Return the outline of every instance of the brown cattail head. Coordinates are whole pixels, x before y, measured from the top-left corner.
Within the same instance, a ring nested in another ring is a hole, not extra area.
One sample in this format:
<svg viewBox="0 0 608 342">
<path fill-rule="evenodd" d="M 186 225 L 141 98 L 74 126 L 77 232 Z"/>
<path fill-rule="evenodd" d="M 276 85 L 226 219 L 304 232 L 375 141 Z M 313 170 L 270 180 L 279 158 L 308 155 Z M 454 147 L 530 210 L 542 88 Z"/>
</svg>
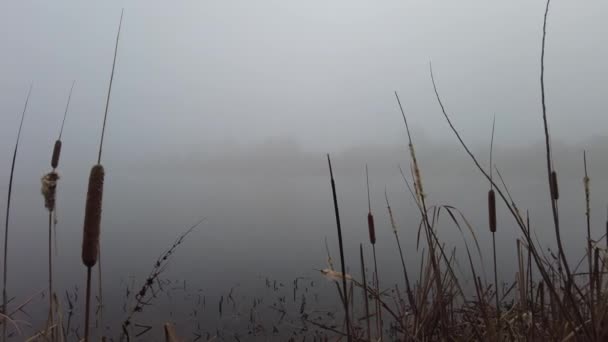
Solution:
<svg viewBox="0 0 608 342">
<path fill-rule="evenodd" d="M 54 145 L 52 156 L 51 165 L 53 169 L 56 169 L 58 165 L 61 151 L 62 144 L 61 140 L 56 140 L 56 141 Z"/>
<path fill-rule="evenodd" d="M 59 178 L 58 174 L 54 170 L 41 178 L 41 192 L 45 200 L 45 206 L 50 212 L 54 211 L 55 207 L 56 190 L 57 182 Z"/>
<path fill-rule="evenodd" d="M 554 200 L 558 200 L 559 198 L 559 193 L 557 177 L 556 171 L 552 171 L 551 173 L 550 180 L 550 185 L 551 195 Z"/>
<path fill-rule="evenodd" d="M 84 227 L 82 249 L 82 260 L 84 265 L 88 267 L 94 266 L 97 261 L 99 250 L 100 222 L 101 217 L 104 177 L 104 169 L 102 165 L 98 164 L 92 167 L 90 174 L 85 210 Z"/>
<path fill-rule="evenodd" d="M 375 244 L 376 242 L 375 228 L 373 215 L 369 212 L 367 217 L 369 234 L 371 244 Z"/>
<path fill-rule="evenodd" d="M 489 222 L 490 230 L 492 233 L 496 232 L 496 203 L 495 192 L 493 189 L 488 192 L 488 200 L 489 218 Z"/>
</svg>

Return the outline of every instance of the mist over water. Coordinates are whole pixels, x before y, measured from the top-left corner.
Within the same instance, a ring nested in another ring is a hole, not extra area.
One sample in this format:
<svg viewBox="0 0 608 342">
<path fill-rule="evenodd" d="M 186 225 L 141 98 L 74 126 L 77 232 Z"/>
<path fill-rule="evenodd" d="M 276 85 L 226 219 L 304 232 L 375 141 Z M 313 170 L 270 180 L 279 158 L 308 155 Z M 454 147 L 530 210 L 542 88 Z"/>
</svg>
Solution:
<svg viewBox="0 0 608 342">
<path fill-rule="evenodd" d="M 160 154 L 154 159 L 144 157 L 131 160 L 107 160 L 101 242 L 105 297 L 111 319 L 121 318 L 126 285 L 142 284 L 157 258 L 184 231 L 201 217 L 208 219 L 180 245 L 162 276 L 205 296 L 213 305 L 233 287 L 242 298 L 252 298 L 263 293 L 266 279 L 276 280 L 284 285 L 299 277 L 318 283 L 317 288 L 329 300 L 336 300 L 335 288 L 317 271 L 327 267 L 326 238 L 336 266 L 339 259 L 326 156 L 323 152 L 308 150 L 289 140 L 270 140 L 249 145 L 214 146 L 214 152 L 197 158 L 197 151 L 182 150 L 184 157 Z M 376 220 L 377 248 L 380 275 L 387 288 L 403 282 L 397 247 L 389 222 L 384 195 L 385 187 L 395 215 L 409 272 L 414 276 L 418 274 L 422 249 L 426 243 L 422 237 L 418 250 L 416 240 L 420 215 L 398 169 L 399 165 L 408 173 L 409 157 L 405 145 L 355 146 L 332 154 L 345 242 L 345 251 L 349 273 L 359 276 L 358 246 L 362 242 L 369 261 L 371 256 L 366 223 L 367 207 L 364 167 L 369 164 L 372 208 Z M 491 237 L 487 225 L 486 198 L 489 185 L 460 147 L 423 141 L 416 146 L 429 205 L 451 205 L 461 210 L 474 229 L 484 258 L 482 263 L 474 251 L 475 264 L 484 264 L 487 275 L 491 275 Z M 41 168 L 24 167 L 28 155 L 23 154 L 18 161 L 11 219 L 11 243 L 9 247 L 10 293 L 23 299 L 45 288 L 47 241 L 46 215 L 38 181 L 47 160 L 31 162 Z M 572 265 L 582 257 L 585 235 L 582 150 L 587 149 L 591 181 L 592 233 L 597 239 L 604 234 L 608 159 L 603 151 L 608 147 L 606 140 L 596 139 L 577 145 L 555 144 L 555 159 L 560 178 L 562 237 Z M 61 169 L 57 205 L 59 223 L 57 227 L 56 288 L 69 290 L 84 287 L 85 273 L 80 258 L 88 160 L 75 160 L 66 152 L 62 157 L 62 165 L 80 165 L 72 168 Z M 549 205 L 542 144 L 523 147 L 496 146 L 494 160 L 520 209 L 530 212 L 531 226 L 546 253 L 555 243 Z M 498 200 L 497 250 L 501 282 L 512 283 L 516 272 L 516 239 L 522 236 L 505 206 Z M 463 237 L 472 249 L 475 244 L 468 230 L 462 235 L 444 212 L 437 226 L 438 235 L 449 251 L 455 247 L 459 262 L 457 269 L 465 286 L 471 281 Z M 164 299 L 147 316 L 153 321 L 169 308 L 176 315 L 187 313 L 192 299 Z M 483 164 L 487 165 L 487 147 L 473 148 Z"/>
</svg>

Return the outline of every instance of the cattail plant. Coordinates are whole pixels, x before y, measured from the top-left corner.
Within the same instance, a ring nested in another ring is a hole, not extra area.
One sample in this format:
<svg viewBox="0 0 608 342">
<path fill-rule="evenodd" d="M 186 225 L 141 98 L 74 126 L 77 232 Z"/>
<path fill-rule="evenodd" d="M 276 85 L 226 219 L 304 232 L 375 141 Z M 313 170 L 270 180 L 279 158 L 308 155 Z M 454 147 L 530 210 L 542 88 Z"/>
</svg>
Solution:
<svg viewBox="0 0 608 342">
<path fill-rule="evenodd" d="M 103 143 L 109 105 L 116 61 L 119 40 L 124 10 L 121 14 L 116 40 L 112 68 L 107 95 L 99 149 L 98 153 L 97 164 L 92 167 L 90 174 L 85 209 L 82 249 L 82 260 L 87 269 L 86 293 L 85 302 L 85 325 L 84 342 L 88 341 L 89 331 L 90 296 L 91 288 L 91 269 L 99 262 L 99 299 L 100 305 L 99 310 L 101 325 L 103 327 L 102 313 L 103 305 L 101 281 L 100 248 L 99 244 L 103 193 L 104 178 L 105 172 L 101 162 Z"/>
<path fill-rule="evenodd" d="M 20 138 L 24 120 L 27 109 L 32 88 L 32 85 L 30 85 L 27 95 L 22 113 L 11 164 L 11 168 L 9 180 L 5 221 L 4 248 L 3 275 L 3 288 L 2 299 L 3 297 L 2 313 L 4 321 L 3 328 L 3 341 L 6 341 L 7 337 L 7 324 L 6 320 L 9 314 L 7 309 L 8 301 L 7 295 L 8 255 L 8 238 L 12 192 L 13 179 L 16 160 Z"/>
<path fill-rule="evenodd" d="M 563 245 L 561 240 L 561 236 L 558 212 L 558 206 L 557 202 L 559 198 L 559 193 L 557 175 L 554 165 L 554 161 L 552 157 L 551 141 L 547 117 L 544 80 L 544 62 L 546 38 L 547 19 L 550 6 L 550 0 L 547 0 L 546 5 L 543 23 L 540 63 L 540 82 L 541 98 L 542 114 L 545 138 L 546 156 L 547 175 L 550 189 L 551 203 L 556 239 L 560 259 L 559 268 L 563 265 L 566 272 L 565 280 L 570 283 L 573 283 L 573 278 L 564 251 Z M 570 293 L 566 294 L 572 305 L 575 304 L 574 294 Z M 579 311 L 575 310 L 581 323 L 583 322 Z"/>
<path fill-rule="evenodd" d="M 330 180 L 332 191 L 333 200 L 336 222 L 338 237 L 340 256 L 342 276 L 343 290 L 343 302 L 345 313 L 345 317 L 347 334 L 347 338 L 348 342 L 352 342 L 351 328 L 351 324 L 349 314 L 348 293 L 347 291 L 346 274 L 344 252 L 343 245 L 341 224 L 339 212 L 335 182 L 333 175 L 333 171 L 329 154 L 327 154 L 327 158 L 330 174 Z"/>
<path fill-rule="evenodd" d="M 69 94 L 62 122 L 58 138 L 55 142 L 53 148 L 51 160 L 51 164 L 52 170 L 41 178 L 41 192 L 44 198 L 45 203 L 45 207 L 48 211 L 48 248 L 49 288 L 49 326 L 53 326 L 54 320 L 53 298 L 54 294 L 53 289 L 53 261 L 52 254 L 53 250 L 52 246 L 53 234 L 53 220 L 52 218 L 56 211 L 56 190 L 59 176 L 56 170 L 59 164 L 61 150 L 62 144 L 61 139 L 66 117 L 68 112 L 69 106 L 74 85 L 73 81 Z"/>
<path fill-rule="evenodd" d="M 382 307 L 380 303 L 380 296 L 381 292 L 379 284 L 379 280 L 377 264 L 376 250 L 375 246 L 376 242 L 376 237 L 374 219 L 373 215 L 371 211 L 371 202 L 369 182 L 369 177 L 368 168 L 367 163 L 365 167 L 366 177 L 366 182 L 368 205 L 368 211 L 367 218 L 369 237 L 372 247 L 374 262 L 374 281 L 376 288 L 377 295 L 376 300 L 376 324 L 377 334 L 381 341 L 383 336 L 382 325 Z"/>
<path fill-rule="evenodd" d="M 497 326 L 497 332 L 499 331 L 500 323 L 500 307 L 498 285 L 497 268 L 496 245 L 495 233 L 497 229 L 496 208 L 496 200 L 494 188 L 492 167 L 493 145 L 495 129 L 495 117 L 494 115 L 490 146 L 490 189 L 488 193 L 489 228 L 492 234 L 492 241 L 494 269 L 494 279 L 496 308 Z"/>
</svg>

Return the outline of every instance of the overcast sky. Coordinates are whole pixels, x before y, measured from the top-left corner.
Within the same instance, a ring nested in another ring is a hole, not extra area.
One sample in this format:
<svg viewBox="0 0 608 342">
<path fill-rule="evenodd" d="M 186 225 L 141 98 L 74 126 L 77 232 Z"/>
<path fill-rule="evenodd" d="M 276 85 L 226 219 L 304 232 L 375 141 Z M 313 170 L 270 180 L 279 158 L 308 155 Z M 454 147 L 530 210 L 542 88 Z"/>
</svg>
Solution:
<svg viewBox="0 0 608 342">
<path fill-rule="evenodd" d="M 108 123 L 106 153 L 115 155 L 159 149 L 166 153 L 185 146 L 212 149 L 220 143 L 248 143 L 273 138 L 290 139 L 305 147 L 331 151 L 355 145 L 393 143 L 403 140 L 403 129 L 392 91 L 399 91 L 417 137 L 454 142 L 440 114 L 430 83 L 428 64 L 432 60 L 440 92 L 451 114 L 469 141 L 487 142 L 493 114 L 497 116 L 497 144 L 524 144 L 542 139 L 539 93 L 539 59 L 544 1 L 404 1 L 315 1 L 106 1 L 94 4 L 77 1 L 6 1 L 0 3 L 0 138 L 3 160 L 9 157 L 29 82 L 35 83 L 24 131 L 24 149 L 38 150 L 55 139 L 72 79 L 76 84 L 63 142 L 77 144 L 81 153 L 93 156 L 98 140 L 116 32 L 122 7 L 125 12 Z M 606 46 L 608 2 L 554 0 L 549 17 L 546 62 L 547 100 L 553 139 L 578 141 L 607 134 L 608 118 L 605 105 L 608 51 Z"/>
</svg>

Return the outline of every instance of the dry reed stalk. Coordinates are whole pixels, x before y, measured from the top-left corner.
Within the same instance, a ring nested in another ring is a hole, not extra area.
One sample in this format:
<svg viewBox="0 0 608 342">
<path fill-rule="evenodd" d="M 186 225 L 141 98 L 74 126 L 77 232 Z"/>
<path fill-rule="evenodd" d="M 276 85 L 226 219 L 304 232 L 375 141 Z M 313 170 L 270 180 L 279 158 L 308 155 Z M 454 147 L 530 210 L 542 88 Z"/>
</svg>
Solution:
<svg viewBox="0 0 608 342">
<path fill-rule="evenodd" d="M 583 151 L 584 175 L 583 179 L 585 195 L 585 210 L 587 234 L 587 257 L 588 261 L 589 283 L 590 288 L 589 291 L 588 302 L 593 331 L 594 336 L 597 340 L 597 330 L 595 324 L 596 320 L 595 319 L 594 293 L 593 266 L 592 257 L 593 251 L 590 228 L 591 227 L 590 216 L 590 179 L 588 175 L 587 164 L 586 151 Z"/>
<path fill-rule="evenodd" d="M 526 310 L 527 306 L 526 304 L 527 292 L 527 287 L 526 274 L 524 266 L 524 259 L 523 255 L 522 242 L 520 239 L 516 239 L 517 260 L 518 266 L 518 274 L 517 281 L 519 296 L 519 300 L 522 311 L 523 310 Z M 519 310 L 520 315 L 521 314 L 521 310 Z"/>
<path fill-rule="evenodd" d="M 327 154 L 327 158 L 330 174 L 330 180 L 332 191 L 333 200 L 338 236 L 340 256 L 342 276 L 343 290 L 344 298 L 343 302 L 345 311 L 345 315 L 347 334 L 347 338 L 348 342 L 352 342 L 351 328 L 351 324 L 349 314 L 348 296 L 346 278 L 346 271 L 341 226 L 337 197 L 335 182 L 333 175 L 333 171 L 329 154 Z"/>
<path fill-rule="evenodd" d="M 389 201 L 386 188 L 385 189 L 385 199 L 389 216 L 391 227 L 395 236 L 400 256 L 401 263 L 402 265 L 407 294 L 410 306 L 414 312 L 415 320 L 415 327 L 417 323 L 418 311 L 414 296 L 411 288 L 407 270 L 404 258 L 403 252 L 397 230 L 397 226 L 395 221 Z"/>
<path fill-rule="evenodd" d="M 438 294 L 444 293 L 443 286 L 441 280 L 441 270 L 435 248 L 438 247 L 444 259 L 447 259 L 443 250 L 432 228 L 428 218 L 428 212 L 426 204 L 424 191 L 421 178 L 421 174 L 417 159 L 406 116 L 398 95 L 395 90 L 395 94 L 403 120 L 405 125 L 408 138 L 408 145 L 415 177 L 415 182 L 414 186 L 418 197 L 417 201 L 421 213 L 428 245 L 429 247 L 429 259 L 431 263 L 433 272 L 436 274 L 435 281 L 436 290 Z M 448 339 L 447 325 L 443 296 L 437 296 L 439 310 L 443 313 L 440 315 L 442 323 L 442 331 L 444 338 Z M 452 274 L 454 273 L 448 262 L 446 266 L 449 270 Z"/>
<path fill-rule="evenodd" d="M 12 189 L 15 165 L 22 128 L 32 88 L 32 85 L 30 85 L 22 113 L 11 164 L 11 168 L 9 180 L 5 221 L 4 248 L 3 275 L 3 289 L 2 293 L 3 301 L 2 307 L 3 323 L 3 341 L 6 341 L 7 337 L 7 328 L 6 319 L 8 318 L 7 313 L 8 312 L 7 307 L 8 304 L 7 299 L 7 283 L 8 267 L 7 269 L 8 261 L 8 241 L 9 223 L 12 193 Z"/>
</svg>

